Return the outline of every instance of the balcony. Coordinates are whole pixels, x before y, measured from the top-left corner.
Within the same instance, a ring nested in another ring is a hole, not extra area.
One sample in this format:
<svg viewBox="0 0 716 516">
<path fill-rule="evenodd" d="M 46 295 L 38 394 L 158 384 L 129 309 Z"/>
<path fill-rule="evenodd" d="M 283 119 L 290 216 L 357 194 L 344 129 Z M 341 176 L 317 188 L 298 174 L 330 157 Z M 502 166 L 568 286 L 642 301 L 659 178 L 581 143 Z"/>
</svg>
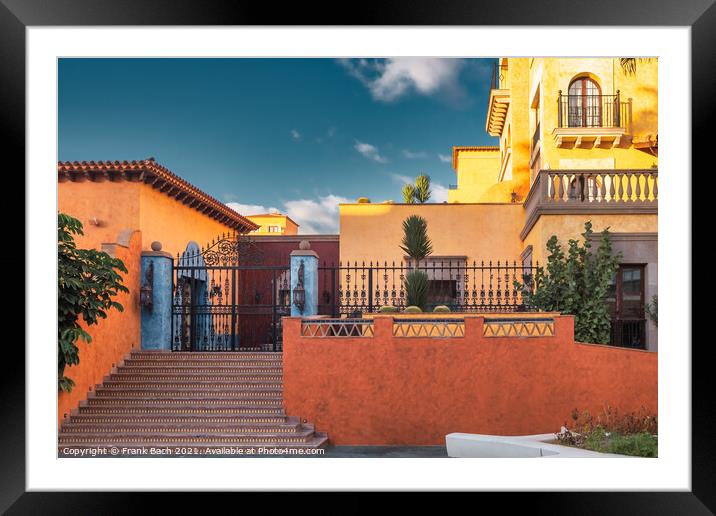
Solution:
<svg viewBox="0 0 716 516">
<path fill-rule="evenodd" d="M 486 125 L 486 132 L 492 136 L 501 136 L 504 126 L 507 112 L 511 99 L 510 90 L 502 87 L 505 86 L 508 69 L 506 65 L 499 65 L 495 62 L 493 69 L 488 106 Z"/>
<path fill-rule="evenodd" d="M 580 214 L 594 213 L 637 214 L 655 214 L 658 210 L 658 169 L 646 170 L 540 170 L 525 201 L 526 222 L 520 236 L 524 240 L 540 216 L 544 214 Z"/>
<path fill-rule="evenodd" d="M 557 147 L 605 147 L 619 146 L 622 140 L 627 134 L 627 128 L 631 111 L 631 102 L 621 102 L 620 91 L 615 95 L 563 95 L 561 90 L 558 95 L 558 123 L 553 133 Z"/>
</svg>

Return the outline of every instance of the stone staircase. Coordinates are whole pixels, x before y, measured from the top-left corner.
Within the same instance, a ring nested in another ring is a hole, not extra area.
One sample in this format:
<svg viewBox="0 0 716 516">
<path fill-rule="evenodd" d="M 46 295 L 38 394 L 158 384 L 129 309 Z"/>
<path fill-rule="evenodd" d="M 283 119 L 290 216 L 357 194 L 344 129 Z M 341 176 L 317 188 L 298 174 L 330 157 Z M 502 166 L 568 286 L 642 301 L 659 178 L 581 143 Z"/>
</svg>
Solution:
<svg viewBox="0 0 716 516">
<path fill-rule="evenodd" d="M 298 417 L 286 415 L 283 404 L 282 354 L 266 352 L 182 352 L 138 351 L 130 353 L 63 422 L 60 429 L 58 448 L 60 456 L 80 456 L 82 449 L 102 449 L 106 455 L 134 455 L 131 449 L 154 448 L 170 449 L 169 455 L 183 455 L 218 453 L 226 449 L 241 450 L 265 448 L 321 448 L 327 444 L 327 434 L 314 431 L 313 424 L 302 422 Z"/>
</svg>

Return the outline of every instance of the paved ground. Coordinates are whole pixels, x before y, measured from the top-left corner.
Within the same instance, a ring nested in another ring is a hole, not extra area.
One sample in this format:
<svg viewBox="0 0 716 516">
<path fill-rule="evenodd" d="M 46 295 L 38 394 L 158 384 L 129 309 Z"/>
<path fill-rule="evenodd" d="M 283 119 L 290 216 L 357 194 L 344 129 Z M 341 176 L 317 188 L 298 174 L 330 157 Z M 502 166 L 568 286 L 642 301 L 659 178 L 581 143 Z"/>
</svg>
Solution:
<svg viewBox="0 0 716 516">
<path fill-rule="evenodd" d="M 333 458 L 444 458 L 448 457 L 445 446 L 327 446 L 325 454 L 316 457 Z"/>
</svg>

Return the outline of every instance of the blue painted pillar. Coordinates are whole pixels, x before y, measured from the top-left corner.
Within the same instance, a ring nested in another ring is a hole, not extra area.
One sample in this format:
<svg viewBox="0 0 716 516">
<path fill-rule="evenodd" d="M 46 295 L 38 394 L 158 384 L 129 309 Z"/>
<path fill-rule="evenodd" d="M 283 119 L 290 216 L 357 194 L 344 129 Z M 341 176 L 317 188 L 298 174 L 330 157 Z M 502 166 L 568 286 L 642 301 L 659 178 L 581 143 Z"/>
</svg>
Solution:
<svg viewBox="0 0 716 516">
<path fill-rule="evenodd" d="M 291 301 L 291 316 L 296 317 L 318 315 L 318 256 L 316 252 L 310 249 L 310 243 L 306 240 L 302 240 L 299 245 L 299 249 L 291 252 L 290 257 Z M 294 290 L 302 280 L 305 297 L 303 309 L 296 305 L 294 296 L 295 294 Z"/>
<path fill-rule="evenodd" d="M 151 242 L 152 251 L 143 251 L 141 258 L 141 274 L 140 287 L 142 291 L 140 295 L 141 315 L 141 350 L 171 350 L 171 327 L 172 287 L 173 283 L 172 270 L 173 259 L 170 253 L 161 251 L 161 242 Z M 151 286 L 151 293 L 147 290 Z"/>
</svg>

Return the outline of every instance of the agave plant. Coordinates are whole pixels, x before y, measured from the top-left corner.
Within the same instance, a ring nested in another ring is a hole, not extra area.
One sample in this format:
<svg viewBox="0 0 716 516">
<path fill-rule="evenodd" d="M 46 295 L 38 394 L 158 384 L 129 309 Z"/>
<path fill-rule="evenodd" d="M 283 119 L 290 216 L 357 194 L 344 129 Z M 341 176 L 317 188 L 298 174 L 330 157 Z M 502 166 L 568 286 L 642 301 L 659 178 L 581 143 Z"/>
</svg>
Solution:
<svg viewBox="0 0 716 516">
<path fill-rule="evenodd" d="M 427 223 L 425 219 L 417 215 L 411 215 L 403 221 L 403 228 L 404 236 L 400 248 L 414 260 L 414 270 L 410 271 L 406 276 L 405 282 L 406 300 L 408 306 L 416 306 L 424 310 L 427 302 L 429 279 L 426 273 L 417 269 L 420 261 L 432 253 L 432 244 L 430 239 L 427 234 Z"/>
<path fill-rule="evenodd" d="M 414 185 L 407 183 L 403 187 L 401 192 L 402 194 L 404 203 L 409 204 L 415 204 L 415 197 L 416 189 Z"/>
<path fill-rule="evenodd" d="M 421 174 L 416 178 L 415 185 L 415 199 L 420 203 L 426 203 L 430 198 L 432 192 L 430 188 L 431 180 L 429 176 L 425 174 Z"/>
<path fill-rule="evenodd" d="M 414 270 L 406 275 L 405 283 L 406 297 L 406 306 L 416 306 L 424 310 L 426 306 L 427 302 L 429 282 L 428 276 L 424 271 Z"/>
<path fill-rule="evenodd" d="M 427 234 L 427 223 L 425 219 L 418 215 L 411 215 L 403 221 L 403 230 L 404 234 L 400 248 L 415 261 L 415 269 L 418 266 L 420 261 L 432 253 L 432 244 L 430 239 Z"/>
</svg>

